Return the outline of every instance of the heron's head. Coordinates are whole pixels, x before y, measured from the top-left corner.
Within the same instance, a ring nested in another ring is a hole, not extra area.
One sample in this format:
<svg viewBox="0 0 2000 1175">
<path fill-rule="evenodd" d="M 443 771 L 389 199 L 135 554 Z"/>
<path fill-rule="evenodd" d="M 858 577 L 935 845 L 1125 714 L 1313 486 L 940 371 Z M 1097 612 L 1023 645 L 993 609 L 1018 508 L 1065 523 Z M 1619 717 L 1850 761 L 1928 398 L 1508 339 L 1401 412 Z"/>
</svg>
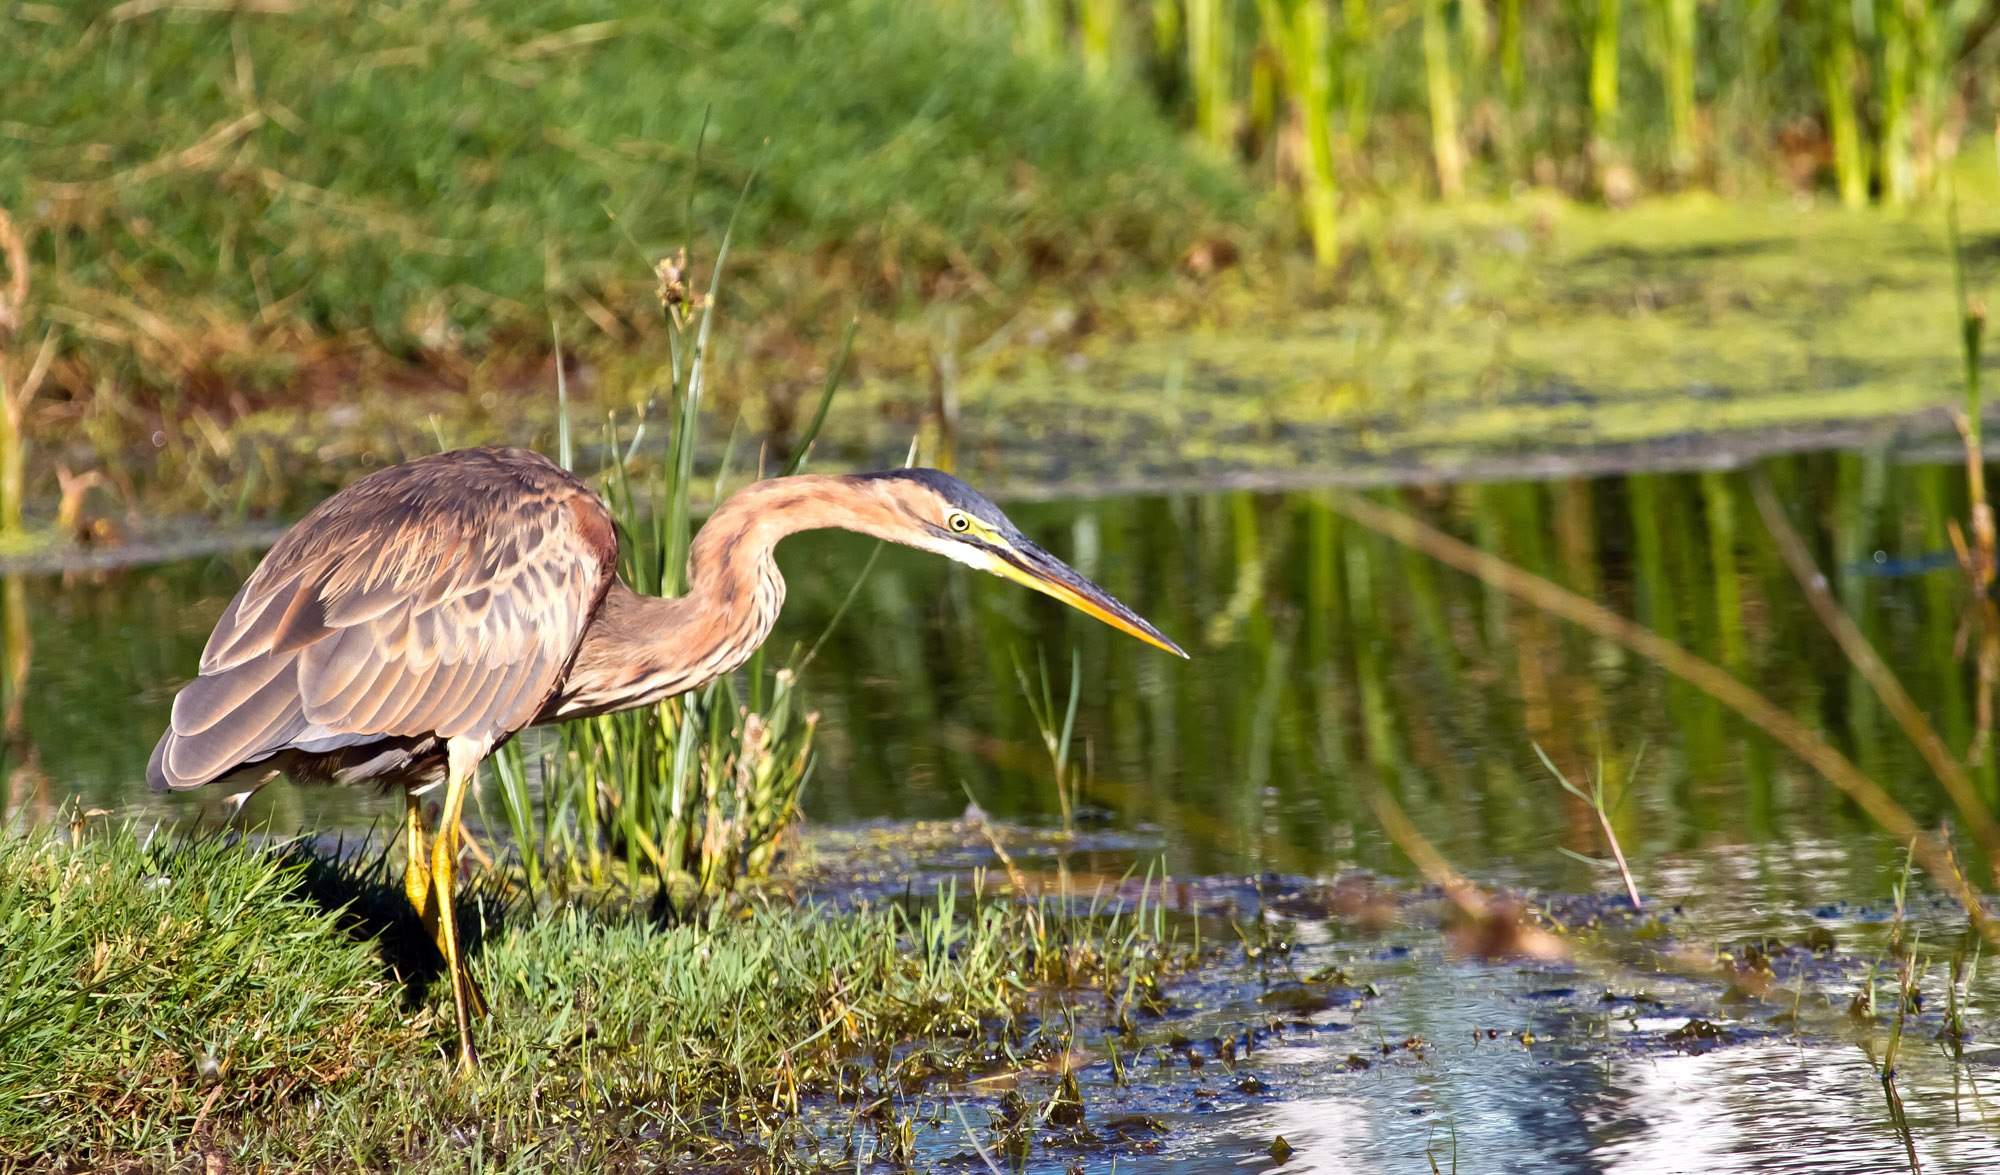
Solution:
<svg viewBox="0 0 2000 1175">
<path fill-rule="evenodd" d="M 1024 584 L 1144 641 L 1184 658 L 1188 654 L 1143 618 L 1056 557 L 1029 541 L 992 502 L 957 478 L 935 469 L 908 469 L 860 476 L 886 502 L 891 520 L 879 536 L 943 555 L 966 565 Z"/>
</svg>

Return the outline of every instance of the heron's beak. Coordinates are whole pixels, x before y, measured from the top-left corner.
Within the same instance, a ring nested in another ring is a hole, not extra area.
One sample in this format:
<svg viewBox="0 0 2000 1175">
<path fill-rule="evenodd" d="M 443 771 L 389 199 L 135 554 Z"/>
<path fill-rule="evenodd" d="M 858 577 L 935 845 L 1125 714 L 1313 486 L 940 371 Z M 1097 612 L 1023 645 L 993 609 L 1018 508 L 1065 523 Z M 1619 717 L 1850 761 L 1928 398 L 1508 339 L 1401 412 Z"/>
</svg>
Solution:
<svg viewBox="0 0 2000 1175">
<path fill-rule="evenodd" d="M 1058 600 L 1136 638 L 1186 659 L 1188 655 L 1174 642 L 1107 592 L 1049 553 L 1030 543 L 1020 542 L 1018 546 L 993 549 L 990 570 Z"/>
</svg>

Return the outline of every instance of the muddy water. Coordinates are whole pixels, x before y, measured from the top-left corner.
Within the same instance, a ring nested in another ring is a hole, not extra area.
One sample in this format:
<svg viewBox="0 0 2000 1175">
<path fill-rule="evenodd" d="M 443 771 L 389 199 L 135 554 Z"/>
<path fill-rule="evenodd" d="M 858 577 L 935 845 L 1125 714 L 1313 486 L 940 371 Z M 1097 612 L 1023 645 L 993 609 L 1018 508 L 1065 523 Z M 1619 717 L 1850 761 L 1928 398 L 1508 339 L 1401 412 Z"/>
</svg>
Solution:
<svg viewBox="0 0 2000 1175">
<path fill-rule="evenodd" d="M 1046 656 L 1060 696 L 1073 650 L 1081 664 L 1082 846 L 1062 863 L 1083 875 L 1157 864 L 1229 895 L 1206 909 L 1206 933 L 1236 952 L 1143 1035 L 1152 1049 L 1258 1031 L 1246 1058 L 1119 1088 L 1101 1057 L 1081 1073 L 1093 1102 L 1147 1118 L 1146 1135 L 1035 1149 L 1028 1169 L 1211 1170 L 1265 1164 L 1276 1135 L 1293 1147 L 1291 1170 L 1603 1171 L 1900 1170 L 1975 1170 L 2000 1157 L 1985 1121 L 1985 1033 L 2000 1033 L 1987 966 L 1957 988 L 1973 1037 L 1961 1058 L 1936 1043 L 1959 922 L 1914 882 L 1908 904 L 1927 918 L 1923 1016 L 1897 1067 L 1898 1112 L 1876 1073 L 1887 1021 L 1846 1015 L 1888 945 L 1902 851 L 1802 765 L 1709 699 L 1639 660 L 1345 522 L 1311 492 L 1195 494 L 1022 504 L 1016 521 L 1178 638 L 1195 659 L 1182 665 L 1044 601 L 909 551 L 887 551 L 806 678 L 826 731 L 807 815 L 820 826 L 958 816 L 969 797 L 1003 821 L 1049 825 L 1060 811 L 1016 666 Z M 1740 474 L 1667 474 L 1394 490 L 1384 499 L 1635 617 L 1743 677 L 1844 750 L 1927 825 L 1949 811 L 1922 762 L 1831 644 L 1773 551 Z M 171 695 L 254 555 L 226 554 L 147 567 L 6 580 L 8 809 L 46 817 L 70 799 L 116 812 L 212 819 L 216 796 L 149 797 L 142 769 Z M 1964 516 L 1962 470 L 1849 452 L 1775 458 L 1763 465 L 1840 598 L 1957 751 L 1977 735 L 1972 673 L 1953 648 L 1967 592 L 1949 550 L 1946 518 Z M 1489 965 L 1448 953 L 1404 852 L 1384 836 L 1367 796 L 1382 788 L 1458 870 L 1541 896 L 1617 892 L 1594 816 L 1552 780 L 1537 746 L 1574 780 L 1608 779 L 1614 829 L 1661 924 L 1575 964 Z M 792 601 L 773 641 L 781 648 L 817 638 L 870 553 L 851 535 L 809 535 L 782 551 Z M 1375 932 L 1227 881 L 1268 875 L 1281 890 L 1360 871 L 1387 878 L 1420 912 Z M 371 794 L 273 787 L 247 813 L 281 827 L 362 828 L 400 814 Z M 1717 960 L 1769 939 L 1777 978 L 1801 994 L 1736 1000 Z M 1272 1015 L 1269 991 L 1329 967 L 1378 994 Z M 971 1153 L 956 1113 L 942 1103 L 926 1151 L 939 1162 Z M 1248 962 L 1248 926 L 1292 944 L 1283 975 Z M 1839 943 L 1828 959 L 1801 945 L 1817 926 Z M 981 1123 L 987 1092 L 962 1095 Z M 1718 1027 L 1674 1038 L 1693 1019 Z"/>
</svg>

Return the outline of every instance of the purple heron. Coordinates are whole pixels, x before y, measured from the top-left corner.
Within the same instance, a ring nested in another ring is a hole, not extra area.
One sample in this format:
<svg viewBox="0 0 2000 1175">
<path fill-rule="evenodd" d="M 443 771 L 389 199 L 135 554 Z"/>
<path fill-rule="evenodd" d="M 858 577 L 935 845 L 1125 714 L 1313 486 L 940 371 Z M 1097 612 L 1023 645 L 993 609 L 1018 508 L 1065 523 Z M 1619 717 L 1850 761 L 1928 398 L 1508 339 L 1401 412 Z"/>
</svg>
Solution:
<svg viewBox="0 0 2000 1175">
<path fill-rule="evenodd" d="M 462 804 L 483 758 L 525 727 L 639 707 L 698 687 L 742 665 L 772 630 L 786 590 L 773 556 L 780 539 L 805 529 L 842 528 L 933 552 L 1034 588 L 1171 653 L 1186 655 L 1151 624 L 1022 535 L 992 503 L 953 476 L 925 468 L 846 476 L 799 475 L 756 482 L 724 501 L 698 533 L 690 552 L 688 592 L 677 598 L 642 597 L 620 581 L 617 531 L 603 502 L 584 482 L 535 452 L 481 447 L 443 453 L 371 473 L 321 503 L 281 538 L 228 605 L 204 648 L 197 677 L 180 690 L 147 771 L 154 790 L 182 790 L 232 778 L 260 783 L 280 774 L 305 783 L 369 783 L 406 792 L 408 863 L 404 887 L 444 958 L 451 979 L 462 1065 L 475 1064 L 470 1023 L 481 1001 L 463 964 L 452 912 Z M 444 787 L 437 826 L 427 853 L 420 794 Z"/>
</svg>

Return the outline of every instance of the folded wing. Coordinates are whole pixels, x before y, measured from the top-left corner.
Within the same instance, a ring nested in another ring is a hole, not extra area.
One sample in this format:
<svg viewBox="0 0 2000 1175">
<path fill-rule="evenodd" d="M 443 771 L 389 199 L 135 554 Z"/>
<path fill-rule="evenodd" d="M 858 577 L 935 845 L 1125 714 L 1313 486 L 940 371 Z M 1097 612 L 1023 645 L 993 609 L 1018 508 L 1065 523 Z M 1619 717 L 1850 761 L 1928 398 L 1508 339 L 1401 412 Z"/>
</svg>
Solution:
<svg viewBox="0 0 2000 1175">
<path fill-rule="evenodd" d="M 170 727 L 154 751 L 147 773 L 155 789 L 193 788 L 286 751 L 327 752 L 387 739 L 472 737 L 493 744 L 530 723 L 558 685 L 616 565 L 616 536 L 600 502 L 583 484 L 536 454 L 515 450 L 462 450 L 408 463 L 368 476 L 320 505 L 273 549 L 225 611 L 204 651 L 198 676 L 174 700 Z"/>
</svg>

